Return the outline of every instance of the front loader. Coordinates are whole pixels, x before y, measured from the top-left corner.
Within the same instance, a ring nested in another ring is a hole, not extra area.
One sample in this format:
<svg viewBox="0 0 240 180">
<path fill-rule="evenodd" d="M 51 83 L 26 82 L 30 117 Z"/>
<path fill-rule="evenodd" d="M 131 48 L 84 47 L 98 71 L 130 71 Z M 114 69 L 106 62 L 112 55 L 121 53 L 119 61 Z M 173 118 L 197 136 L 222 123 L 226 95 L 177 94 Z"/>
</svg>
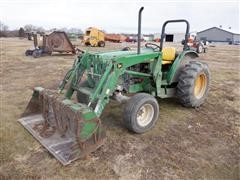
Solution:
<svg viewBox="0 0 240 180">
<path fill-rule="evenodd" d="M 209 69 L 207 65 L 198 59 L 198 54 L 190 50 L 185 42 L 182 52 L 177 52 L 175 48 L 171 47 L 163 47 L 165 36 L 165 27 L 170 23 L 186 23 L 186 29 L 185 40 L 187 40 L 189 31 L 189 23 L 185 20 L 170 20 L 165 22 L 162 27 L 162 32 L 160 45 L 146 43 L 144 48 L 140 48 L 141 28 L 141 18 L 143 7 L 139 10 L 138 41 L 138 45 L 137 50 L 117 51 L 102 53 L 90 53 L 86 52 L 80 55 L 75 61 L 72 68 L 68 72 L 61 83 L 58 90 L 50 90 L 39 87 L 34 88 L 32 98 L 28 105 L 19 122 L 46 148 L 63 164 L 66 165 L 77 159 L 86 155 L 94 151 L 104 143 L 105 136 L 100 117 L 107 103 L 112 99 L 126 102 L 123 117 L 123 121 L 127 128 L 136 133 L 143 133 L 153 128 L 159 117 L 159 105 L 156 98 L 161 98 L 178 97 L 182 105 L 186 107 L 197 107 L 201 105 L 207 97 L 210 79 Z"/>
</svg>

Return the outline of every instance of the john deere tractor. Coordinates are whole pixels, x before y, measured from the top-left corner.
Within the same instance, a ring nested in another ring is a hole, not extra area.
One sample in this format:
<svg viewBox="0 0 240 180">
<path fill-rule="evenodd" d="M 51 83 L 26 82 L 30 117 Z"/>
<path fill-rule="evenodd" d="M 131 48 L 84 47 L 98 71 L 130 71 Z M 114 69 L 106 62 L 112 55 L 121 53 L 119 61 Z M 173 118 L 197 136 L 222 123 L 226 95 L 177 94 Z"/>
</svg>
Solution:
<svg viewBox="0 0 240 180">
<path fill-rule="evenodd" d="M 19 121 L 29 132 L 59 160 L 65 165 L 94 151 L 104 143 L 105 135 L 100 118 L 103 111 L 111 98 L 121 102 L 125 101 L 125 105 L 123 117 L 123 122 L 129 130 L 138 133 L 143 133 L 153 128 L 159 118 L 159 105 L 157 99 L 162 98 L 177 97 L 182 105 L 186 107 L 198 107 L 203 104 L 208 94 L 210 79 L 210 73 L 207 65 L 199 60 L 196 52 L 190 50 L 186 43 L 183 46 L 183 51 L 177 52 L 175 48 L 171 47 L 163 47 L 165 36 L 165 27 L 170 23 L 186 23 L 185 43 L 187 41 L 189 30 L 189 23 L 185 20 L 170 20 L 165 22 L 162 27 L 162 32 L 160 45 L 148 43 L 142 48 L 140 47 L 142 7 L 139 11 L 138 26 L 138 43 L 137 50 L 117 51 L 102 53 L 93 53 L 85 52 L 76 59 L 72 67 L 68 72 L 61 83 L 58 90 L 50 90 L 35 86 L 31 101 Z"/>
</svg>

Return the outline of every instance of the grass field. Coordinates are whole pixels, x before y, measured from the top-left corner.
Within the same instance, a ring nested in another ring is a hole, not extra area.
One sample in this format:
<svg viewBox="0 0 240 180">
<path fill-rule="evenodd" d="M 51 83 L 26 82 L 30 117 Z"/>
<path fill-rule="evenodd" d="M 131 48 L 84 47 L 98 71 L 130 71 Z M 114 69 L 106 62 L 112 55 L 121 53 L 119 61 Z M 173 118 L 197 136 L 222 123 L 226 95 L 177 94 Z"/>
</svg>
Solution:
<svg viewBox="0 0 240 180">
<path fill-rule="evenodd" d="M 86 159 L 76 161 L 68 166 L 64 167 L 37 142 L 17 121 L 20 115 L 24 110 L 31 96 L 33 86 L 40 86 L 51 88 L 56 88 L 66 72 L 71 67 L 74 60 L 74 56 L 56 54 L 35 59 L 24 55 L 25 50 L 32 47 L 33 42 L 16 38 L 0 38 L 0 67 L 1 88 L 0 95 L 1 99 L 0 118 L 0 179 L 119 179 L 203 179 L 240 179 L 240 158 L 239 154 L 240 136 L 240 95 L 240 80 L 239 76 L 240 62 L 240 51 L 239 46 L 220 45 L 215 47 L 209 47 L 208 53 L 200 56 L 201 60 L 209 64 L 212 78 L 209 96 L 205 104 L 197 109 L 185 108 L 180 105 L 176 98 L 159 100 L 160 108 L 160 117 L 156 125 L 151 131 L 141 135 L 130 133 L 124 126 L 122 119 L 122 106 L 115 102 L 108 104 L 101 118 L 107 133 L 107 141 L 102 147 Z M 104 51 L 124 48 L 125 44 L 107 43 L 106 48 L 90 48 L 90 51 Z M 80 49 L 88 49 L 75 41 Z"/>
</svg>

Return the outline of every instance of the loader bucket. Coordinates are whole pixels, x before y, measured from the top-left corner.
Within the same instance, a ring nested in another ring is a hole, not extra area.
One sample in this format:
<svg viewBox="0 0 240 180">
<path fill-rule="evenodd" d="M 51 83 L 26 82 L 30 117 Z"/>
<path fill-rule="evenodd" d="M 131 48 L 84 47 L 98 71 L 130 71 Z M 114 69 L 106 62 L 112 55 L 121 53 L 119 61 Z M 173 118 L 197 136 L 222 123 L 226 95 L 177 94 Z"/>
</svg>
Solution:
<svg viewBox="0 0 240 180">
<path fill-rule="evenodd" d="M 98 148 L 104 143 L 105 137 L 105 133 L 102 128 L 100 119 L 94 113 L 91 108 L 84 104 L 74 102 L 59 95 L 56 91 L 46 90 L 40 87 L 35 87 L 32 97 L 25 111 L 21 117 L 18 121 L 51 153 L 64 165 L 66 165 L 79 158 L 84 157 Z"/>
</svg>

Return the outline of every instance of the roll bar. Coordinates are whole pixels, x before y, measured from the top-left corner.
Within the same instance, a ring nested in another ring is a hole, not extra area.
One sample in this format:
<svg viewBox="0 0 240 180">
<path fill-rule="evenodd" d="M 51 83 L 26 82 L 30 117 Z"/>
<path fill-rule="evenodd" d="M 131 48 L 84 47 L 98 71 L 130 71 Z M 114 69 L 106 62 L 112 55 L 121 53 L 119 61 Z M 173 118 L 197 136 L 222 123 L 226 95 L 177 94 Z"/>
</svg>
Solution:
<svg viewBox="0 0 240 180">
<path fill-rule="evenodd" d="M 162 27 L 162 30 L 160 44 L 160 51 L 162 51 L 163 43 L 164 40 L 166 36 L 165 32 L 165 28 L 167 24 L 172 23 L 177 23 L 182 22 L 186 23 L 186 27 L 185 40 L 183 50 L 187 50 L 188 48 L 187 41 L 188 43 L 188 36 L 190 28 L 190 25 L 188 21 L 184 19 L 180 19 L 176 20 L 169 20 L 164 23 Z"/>
</svg>

